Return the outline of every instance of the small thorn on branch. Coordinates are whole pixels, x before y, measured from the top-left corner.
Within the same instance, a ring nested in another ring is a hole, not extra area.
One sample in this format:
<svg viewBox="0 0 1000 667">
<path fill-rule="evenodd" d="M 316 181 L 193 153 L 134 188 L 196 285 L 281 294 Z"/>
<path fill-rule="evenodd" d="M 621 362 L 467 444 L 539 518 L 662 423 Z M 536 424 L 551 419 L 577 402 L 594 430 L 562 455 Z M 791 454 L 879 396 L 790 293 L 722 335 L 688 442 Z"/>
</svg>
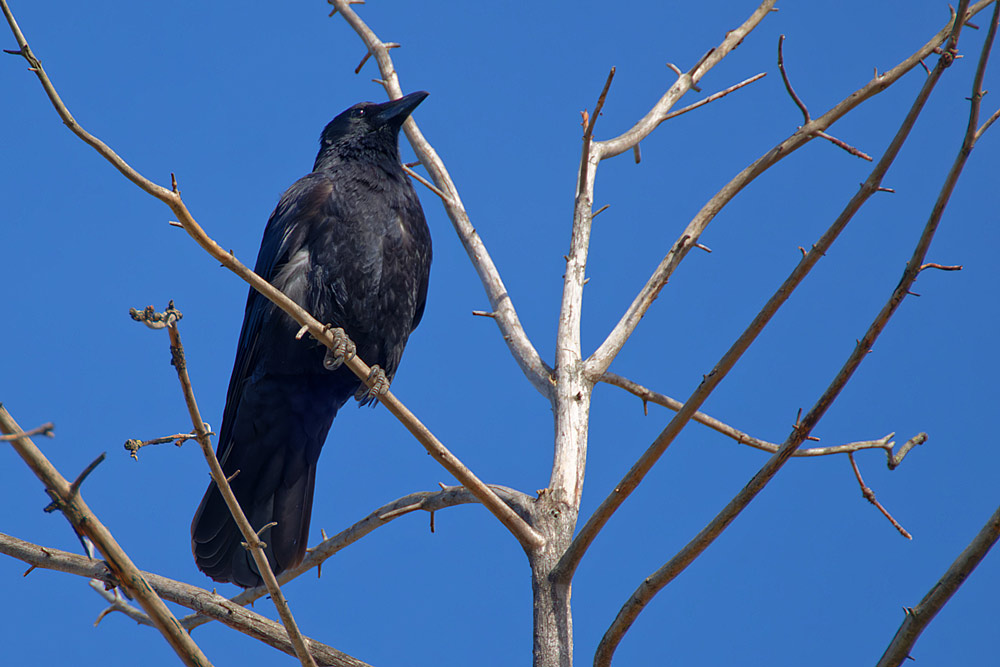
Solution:
<svg viewBox="0 0 1000 667">
<path fill-rule="evenodd" d="M 876 190 L 878 192 L 883 192 L 895 194 L 895 190 L 891 188 L 883 187 L 879 186 Z"/>
<path fill-rule="evenodd" d="M 589 115 L 585 109 L 582 113 L 583 117 L 583 125 L 585 129 L 584 135 L 584 139 L 589 141 L 593 134 L 594 127 L 603 107 L 611 84 L 616 72 L 616 68 L 612 66 L 594 109 L 593 115 Z"/>
<path fill-rule="evenodd" d="M 260 536 L 268 529 L 272 527 L 277 525 L 277 522 L 273 521 L 266 524 L 256 531 L 256 535 L 259 540 Z M 261 545 L 262 549 L 265 545 L 262 541 Z"/>
<path fill-rule="evenodd" d="M 694 246 L 708 253 L 711 253 L 712 251 L 710 248 L 700 243 L 695 243 Z"/>
<path fill-rule="evenodd" d="M 963 269 L 963 265 L 943 265 L 936 263 L 927 263 L 922 265 L 919 269 L 919 271 L 923 271 L 931 268 L 946 271 L 958 271 Z"/>
<path fill-rule="evenodd" d="M 640 144 L 637 142 L 633 148 L 633 151 L 635 164 L 639 164 L 641 161 L 641 153 Z"/>
<path fill-rule="evenodd" d="M 409 176 L 426 187 L 441 198 L 446 205 L 451 206 L 452 204 L 452 199 L 445 193 L 429 181 L 419 174 L 413 171 L 410 166 L 403 164 L 403 169 Z"/>
<path fill-rule="evenodd" d="M 472 310 L 472 315 L 481 317 L 496 318 L 496 313 L 491 311 Z"/>
<path fill-rule="evenodd" d="M 378 517 L 379 520 L 384 521 L 421 509 L 423 506 L 423 502 L 419 502 L 406 506 L 388 511 Z"/>
<path fill-rule="evenodd" d="M 369 50 L 364 56 L 357 67 L 355 68 L 354 73 L 359 74 L 361 70 L 367 61 L 371 57 L 371 53 Z"/>
<path fill-rule="evenodd" d="M 591 219 L 595 218 L 598 215 L 606 210 L 611 206 L 609 205 L 605 205 L 601 207 L 591 215 Z"/>
<path fill-rule="evenodd" d="M 826 139 L 835 145 L 855 156 L 870 162 L 874 160 L 872 157 L 856 148 L 837 138 L 822 131 L 816 132 L 816 136 Z"/>
<path fill-rule="evenodd" d="M 106 458 L 106 452 L 103 452 L 86 467 L 74 481 L 70 486 L 69 495 L 70 499 L 74 498 L 78 495 L 80 487 L 84 481 Z"/>
</svg>

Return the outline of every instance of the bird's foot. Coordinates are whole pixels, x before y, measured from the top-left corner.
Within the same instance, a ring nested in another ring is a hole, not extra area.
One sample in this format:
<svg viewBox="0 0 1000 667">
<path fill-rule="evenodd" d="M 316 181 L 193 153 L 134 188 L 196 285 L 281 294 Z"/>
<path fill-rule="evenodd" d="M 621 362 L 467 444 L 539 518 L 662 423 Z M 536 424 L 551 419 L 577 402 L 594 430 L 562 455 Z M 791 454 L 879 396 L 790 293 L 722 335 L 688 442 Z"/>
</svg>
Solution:
<svg viewBox="0 0 1000 667">
<path fill-rule="evenodd" d="M 353 341 L 350 339 L 342 328 L 334 328 L 329 324 L 324 327 L 330 332 L 334 339 L 334 343 L 332 348 L 328 348 L 324 358 L 323 364 L 326 369 L 330 371 L 335 371 L 346 361 L 348 361 L 356 355 L 356 347 Z"/>
<path fill-rule="evenodd" d="M 376 364 L 371 367 L 366 383 L 361 386 L 355 394 L 355 399 L 363 405 L 377 399 L 387 393 L 389 389 L 390 383 L 384 371 Z"/>
</svg>

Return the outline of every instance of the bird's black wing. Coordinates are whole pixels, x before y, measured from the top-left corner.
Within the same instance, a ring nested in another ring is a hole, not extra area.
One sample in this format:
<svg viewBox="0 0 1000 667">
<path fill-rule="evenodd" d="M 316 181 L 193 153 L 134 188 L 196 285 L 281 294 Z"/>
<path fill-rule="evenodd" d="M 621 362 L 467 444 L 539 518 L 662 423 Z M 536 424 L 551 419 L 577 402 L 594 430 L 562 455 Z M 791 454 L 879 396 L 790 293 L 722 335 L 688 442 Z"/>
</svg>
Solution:
<svg viewBox="0 0 1000 667">
<path fill-rule="evenodd" d="M 308 240 L 310 229 L 328 222 L 330 185 L 328 177 L 318 174 L 310 174 L 298 181 L 285 192 L 269 218 L 263 236 L 254 271 L 265 280 L 273 284 L 281 271 Z M 236 356 L 227 394 L 222 426 L 219 437 L 217 456 L 223 461 L 232 444 L 231 431 L 244 387 L 254 373 L 260 371 L 262 359 L 267 353 L 262 344 L 261 333 L 266 321 L 277 316 L 291 318 L 251 286 L 247 299 L 244 319 L 237 346 Z M 288 294 L 294 301 L 298 295 Z"/>
</svg>

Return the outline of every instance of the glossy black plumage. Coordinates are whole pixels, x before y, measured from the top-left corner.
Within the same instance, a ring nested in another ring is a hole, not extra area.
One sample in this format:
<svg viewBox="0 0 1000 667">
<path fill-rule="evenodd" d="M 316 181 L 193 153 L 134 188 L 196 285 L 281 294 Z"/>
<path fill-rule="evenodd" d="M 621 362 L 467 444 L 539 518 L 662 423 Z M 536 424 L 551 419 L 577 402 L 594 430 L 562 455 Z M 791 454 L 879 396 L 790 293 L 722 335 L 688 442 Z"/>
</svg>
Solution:
<svg viewBox="0 0 1000 667">
<path fill-rule="evenodd" d="M 361 103 L 341 113 L 324 129 L 313 172 L 297 181 L 283 194 L 265 229 L 255 271 L 322 321 L 344 329 L 357 346 L 357 353 L 368 365 L 379 364 L 390 380 L 397 369 L 407 339 L 423 315 L 431 258 L 431 240 L 419 201 L 399 162 L 398 133 L 403 121 L 428 94 L 421 91 L 384 104 Z M 249 293 L 216 451 L 226 475 L 240 471 L 230 484 L 255 530 L 274 520 L 278 524 L 262 533 L 272 570 L 278 573 L 299 563 L 304 555 L 308 536 L 317 459 L 336 413 L 354 394 L 361 382 L 344 366 L 332 372 L 322 366 L 326 349 L 307 336 L 295 341 L 298 324 L 252 288 Z M 261 584 L 258 571 L 215 484 L 211 482 L 192 522 L 192 547 L 198 567 L 213 579 L 250 587 Z"/>
</svg>

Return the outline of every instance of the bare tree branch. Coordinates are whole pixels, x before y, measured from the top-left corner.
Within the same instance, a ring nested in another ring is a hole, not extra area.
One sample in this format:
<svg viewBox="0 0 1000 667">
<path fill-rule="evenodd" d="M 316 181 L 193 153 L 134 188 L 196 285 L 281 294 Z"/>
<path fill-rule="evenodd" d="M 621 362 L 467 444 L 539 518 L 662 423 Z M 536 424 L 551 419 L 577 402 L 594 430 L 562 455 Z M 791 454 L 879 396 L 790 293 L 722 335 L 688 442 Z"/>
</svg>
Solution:
<svg viewBox="0 0 1000 667">
<path fill-rule="evenodd" d="M 912 540 L 911 534 L 903 528 L 876 498 L 873 490 L 865 484 L 852 452 L 848 452 L 849 460 L 856 478 L 862 491 L 862 496 L 878 509 L 886 517 L 902 536 Z"/>
<path fill-rule="evenodd" d="M 52 422 L 48 422 L 33 429 L 20 433 L 14 433 L 7 435 L 0 435 L 0 442 L 8 442 L 23 437 L 41 436 L 50 437 L 54 437 L 54 425 Z"/>
<path fill-rule="evenodd" d="M 176 317 L 167 328 L 172 359 L 171 364 L 175 367 L 192 423 L 212 478 L 220 492 L 238 528 L 246 541 L 244 546 L 249 550 L 261 577 L 275 605 L 296 655 L 304 667 L 317 667 L 312 657 L 264 552 L 264 545 L 259 534 L 251 525 L 233 492 L 212 447 L 207 428 L 202 420 L 187 369 L 183 345 L 180 338 L 177 321 L 181 314 L 175 310 L 172 300 L 167 310 L 176 312 Z"/>
<path fill-rule="evenodd" d="M 544 396 L 551 397 L 552 370 L 541 358 L 521 325 L 509 294 L 482 240 L 472 225 L 455 185 L 442 160 L 420 131 L 412 116 L 405 123 L 403 128 L 413 149 L 441 192 L 446 211 L 485 289 L 494 317 L 513 356 L 532 385 Z M 402 90 L 387 47 L 350 7 L 348 0 L 327 0 L 358 35 L 378 64 L 381 75 L 379 82 L 392 100 L 402 96 Z"/>
<path fill-rule="evenodd" d="M 199 612 L 253 638 L 257 639 L 292 656 L 295 652 L 282 625 L 230 601 L 215 593 L 149 572 L 140 572 L 145 582 L 162 598 Z M 31 569 L 40 568 L 59 571 L 80 576 L 112 586 L 119 586 L 120 582 L 110 569 L 107 562 L 31 543 L 0 533 L 0 552 L 31 564 Z M 333 648 L 311 639 L 307 639 L 309 649 L 319 664 L 337 667 L 370 667 L 366 664 Z M 139 623 L 151 623 L 149 617 L 128 614 Z M 125 611 L 125 603 L 121 602 L 116 610 Z M 191 628 L 185 625 L 184 635 Z"/>
<path fill-rule="evenodd" d="M 283 584 L 315 568 L 319 568 L 325 560 L 382 526 L 406 513 L 418 510 L 433 512 L 456 505 L 480 502 L 479 498 L 462 486 L 451 486 L 435 492 L 417 492 L 400 498 L 375 510 L 363 519 L 308 550 L 307 556 L 299 565 L 282 573 L 277 579 Z M 525 518 L 529 515 L 533 498 L 521 492 L 502 486 L 490 485 L 491 490 Z M 247 605 L 268 594 L 265 585 L 242 592 L 231 599 L 234 604 Z M 189 630 L 209 620 L 199 616 L 188 616 L 181 620 L 182 625 Z"/>
<path fill-rule="evenodd" d="M 664 116 L 661 122 L 672 119 L 679 116 L 694 110 L 704 105 L 724 97 L 737 90 L 757 81 L 767 75 L 765 71 L 755 75 L 714 94 L 676 111 L 672 111 Z M 595 217 L 598 212 L 594 212 Z"/>
<path fill-rule="evenodd" d="M 86 504 L 78 490 L 71 492 L 71 485 L 56 469 L 28 437 L 22 436 L 10 442 L 14 449 L 43 484 L 55 504 L 70 522 L 78 535 L 85 535 L 91 539 L 106 559 L 118 585 L 126 589 L 150 617 L 153 623 L 184 663 L 192 667 L 206 667 L 211 664 L 199 647 L 182 627 L 164 603 L 149 586 L 141 573 L 108 530 Z M 0 404 L 0 431 L 10 434 L 24 431 Z M 8 13 L 5 2 L 2 3 L 4 13 Z"/>
<path fill-rule="evenodd" d="M 606 370 L 677 267 L 714 217 L 744 188 L 770 167 L 805 144 L 863 102 L 888 88 L 937 49 L 949 35 L 954 21 L 950 22 L 914 54 L 893 68 L 877 76 L 867 84 L 848 96 L 820 117 L 810 121 L 743 170 L 707 202 L 682 233 L 606 339 L 585 363 L 587 374 L 596 379 Z M 624 144 L 615 143 L 615 149 L 619 153 L 632 146 L 625 139 L 637 141 L 635 133 L 631 131 L 619 138 Z M 966 14 L 967 18 L 977 13 L 994 1 L 982 0 L 971 7 Z"/>
<path fill-rule="evenodd" d="M 90 145 L 126 177 L 146 192 L 165 203 L 177 217 L 178 223 L 197 243 L 224 266 L 236 274 L 307 329 L 314 338 L 331 350 L 335 344 L 334 336 L 328 328 L 311 316 L 307 311 L 248 268 L 214 241 L 195 220 L 182 200 L 175 180 L 169 190 L 148 180 L 132 168 L 104 143 L 84 130 L 75 120 L 61 100 L 37 58 L 33 55 L 6 4 L 6 0 L 0 0 L 5 15 L 21 49 L 17 53 L 28 61 L 63 121 L 77 136 Z M 528 547 L 542 543 L 541 536 L 497 497 L 418 420 L 389 390 L 378 399 L 407 429 L 433 457 L 440 464 L 460 482 L 478 496 L 482 504 L 502 522 L 522 544 Z M 364 382 L 369 382 L 370 368 L 359 357 L 355 356 L 343 362 Z M 408 120 L 408 127 L 416 127 Z"/>
<path fill-rule="evenodd" d="M 198 439 L 198 435 L 195 431 L 191 433 L 180 433 L 168 436 L 159 437 L 148 440 L 129 439 L 124 443 L 124 447 L 130 454 L 131 458 L 138 460 L 137 454 L 139 449 L 147 446 L 165 444 L 173 444 L 178 447 L 188 440 Z M 212 436 L 217 435 L 209 430 L 205 435 Z M 208 428 L 207 423 L 204 427 Z"/>
<path fill-rule="evenodd" d="M 891 433 L 883 437 L 875 440 L 851 442 L 840 445 L 799 449 L 793 453 L 792 457 L 812 457 L 854 452 L 867 449 L 880 449 L 885 452 L 892 470 L 896 467 L 913 445 L 902 446 L 895 459 L 893 453 L 895 443 L 892 439 L 896 433 Z M 642 399 L 644 407 L 648 401 L 677 412 L 684 407 L 682 402 L 649 389 L 630 380 L 609 371 L 602 376 L 601 381 L 623 389 Z M 692 417 L 693 420 L 748 446 L 771 453 L 777 452 L 781 445 L 756 438 L 700 411 L 696 411 Z M 920 444 L 926 441 L 926 434 L 919 434 L 909 442 Z"/>
<path fill-rule="evenodd" d="M 622 608 L 600 642 L 595 658 L 595 667 L 603 667 L 609 664 L 615 649 L 638 615 L 658 592 L 677 576 L 712 543 L 773 477 L 822 417 L 868 354 L 874 342 L 885 328 L 919 274 L 927 250 L 937 228 L 951 192 L 974 143 L 978 101 L 981 96 L 974 94 L 969 126 L 958 157 L 949 174 L 899 283 L 832 382 L 802 420 L 798 422 L 783 446 L 740 492 L 704 529 L 675 556 L 641 584 Z M 945 47 L 935 68 L 925 83 L 901 128 L 859 194 L 853 198 L 844 214 L 849 213 L 867 189 L 871 193 L 899 150 L 936 82 L 954 60 L 958 40 L 964 20 L 956 20 Z M 968 0 L 962 0 L 956 15 L 965 18 Z M 804 260 L 817 251 L 815 247 Z"/>
<path fill-rule="evenodd" d="M 956 559 L 944 574 L 932 587 L 916 607 L 904 607 L 905 618 L 896 634 L 878 663 L 876 667 L 897 667 L 906 661 L 918 638 L 938 613 L 957 591 L 1000 538 L 1000 508 L 999 506 L 974 539 Z"/>
</svg>

